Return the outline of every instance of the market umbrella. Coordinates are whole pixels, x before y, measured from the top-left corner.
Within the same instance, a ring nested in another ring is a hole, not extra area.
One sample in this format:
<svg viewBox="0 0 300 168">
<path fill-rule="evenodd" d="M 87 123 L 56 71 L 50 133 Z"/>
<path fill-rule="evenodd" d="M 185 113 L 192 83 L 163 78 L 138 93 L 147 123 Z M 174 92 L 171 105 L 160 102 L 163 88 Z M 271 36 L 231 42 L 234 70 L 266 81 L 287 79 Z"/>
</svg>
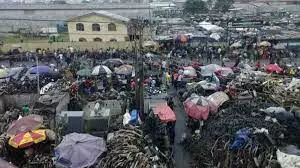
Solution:
<svg viewBox="0 0 300 168">
<path fill-rule="evenodd" d="M 82 69 L 77 72 L 78 77 L 79 76 L 86 77 L 91 76 L 91 70 L 87 68 L 86 69 Z"/>
<path fill-rule="evenodd" d="M 265 69 L 267 72 L 280 72 L 284 70 L 276 64 L 270 64 L 266 66 Z"/>
<path fill-rule="evenodd" d="M 115 68 L 115 73 L 121 75 L 128 75 L 132 73 L 133 69 L 134 68 L 130 65 L 123 65 L 117 68 Z"/>
<path fill-rule="evenodd" d="M 188 41 L 188 37 L 184 35 L 178 35 L 176 38 L 177 43 L 178 42 L 180 42 L 184 43 Z"/>
<path fill-rule="evenodd" d="M 183 73 L 185 76 L 192 77 L 197 77 L 197 74 L 195 69 L 191 66 L 186 66 L 188 67 L 183 67 Z"/>
<path fill-rule="evenodd" d="M 104 61 L 103 62 L 102 64 L 107 66 L 110 67 L 118 67 L 125 64 L 124 63 L 121 59 L 108 59 Z"/>
<path fill-rule="evenodd" d="M 29 71 L 30 74 L 44 73 L 48 73 L 51 72 L 51 68 L 47 66 L 36 66 L 29 69 Z"/>
<path fill-rule="evenodd" d="M 106 146 L 105 142 L 102 138 L 93 136 L 88 134 L 71 133 L 65 136 L 64 137 L 62 141 L 55 149 L 55 159 L 58 164 L 64 167 L 73 168 L 79 168 L 88 167 L 94 164 L 97 159 L 102 153 L 106 151 Z"/>
<path fill-rule="evenodd" d="M 152 41 L 146 41 L 143 43 L 143 47 L 154 47 L 158 45 L 156 42 Z"/>
<path fill-rule="evenodd" d="M 92 72 L 92 75 L 96 75 L 107 74 L 112 74 L 112 72 L 107 66 L 103 65 L 99 65 L 95 67 L 94 68 Z"/>
<path fill-rule="evenodd" d="M 268 47 L 272 46 L 271 45 L 271 43 L 267 41 L 263 41 L 259 43 L 259 46 Z"/>
<path fill-rule="evenodd" d="M 242 45 L 240 41 L 234 43 L 229 47 L 232 48 L 237 48 L 242 47 Z"/>
<path fill-rule="evenodd" d="M 169 122 L 176 121 L 176 117 L 175 114 L 171 108 L 166 104 L 159 104 L 154 107 L 153 106 L 153 110 L 154 114 L 158 115 L 158 118 L 161 120 L 159 121 L 165 122 Z"/>
<path fill-rule="evenodd" d="M 210 36 L 210 38 L 212 38 L 218 41 L 221 37 L 218 33 L 212 33 Z"/>
<path fill-rule="evenodd" d="M 0 158 L 0 168 L 17 168 L 17 167 L 4 160 Z"/>
<path fill-rule="evenodd" d="M 8 144 L 15 148 L 25 148 L 31 146 L 31 145 L 39 143 L 47 139 L 46 138 L 45 130 L 39 129 L 41 130 L 34 130 L 27 132 L 18 134 L 14 136 L 12 136 L 9 140 Z"/>
<path fill-rule="evenodd" d="M 211 76 L 212 74 L 213 73 L 214 73 L 222 69 L 222 67 L 216 64 L 208 64 L 210 65 L 202 66 L 201 69 L 201 75 L 204 76 Z"/>
<path fill-rule="evenodd" d="M 189 100 L 184 102 L 184 107 L 185 111 L 188 115 L 190 117 L 197 120 L 207 120 L 209 113 L 209 106 L 205 106 L 196 104 L 193 102 Z"/>
<path fill-rule="evenodd" d="M 0 78 L 2 78 L 6 77 L 9 73 L 10 72 L 6 69 L 0 69 Z"/>
<path fill-rule="evenodd" d="M 13 122 L 9 127 L 7 131 L 7 134 L 11 136 L 30 131 L 38 128 L 42 125 L 43 121 L 43 117 L 39 115 L 29 115 Z"/>
</svg>

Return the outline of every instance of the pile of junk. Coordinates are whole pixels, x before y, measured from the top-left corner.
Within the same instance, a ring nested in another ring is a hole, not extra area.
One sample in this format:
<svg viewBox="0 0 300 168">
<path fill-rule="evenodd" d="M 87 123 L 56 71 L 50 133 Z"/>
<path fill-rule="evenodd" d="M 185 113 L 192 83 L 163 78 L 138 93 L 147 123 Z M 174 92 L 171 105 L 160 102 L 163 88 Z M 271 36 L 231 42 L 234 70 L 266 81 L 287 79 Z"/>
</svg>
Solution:
<svg viewBox="0 0 300 168">
<path fill-rule="evenodd" d="M 184 145 L 186 150 L 189 152 L 193 160 L 192 167 L 205 167 L 209 168 L 213 167 L 242 168 L 242 167 L 255 168 L 263 167 L 274 168 L 280 167 L 285 168 L 295 168 L 300 166 L 300 146 L 299 142 L 300 132 L 300 105 L 299 98 L 300 80 L 293 78 L 281 78 L 262 72 L 242 69 L 224 88 L 223 91 L 214 90 L 214 94 L 206 95 L 202 92 L 203 87 L 194 88 L 186 92 L 186 96 L 183 102 L 186 112 L 189 117 L 187 125 L 192 134 L 186 137 Z"/>
</svg>

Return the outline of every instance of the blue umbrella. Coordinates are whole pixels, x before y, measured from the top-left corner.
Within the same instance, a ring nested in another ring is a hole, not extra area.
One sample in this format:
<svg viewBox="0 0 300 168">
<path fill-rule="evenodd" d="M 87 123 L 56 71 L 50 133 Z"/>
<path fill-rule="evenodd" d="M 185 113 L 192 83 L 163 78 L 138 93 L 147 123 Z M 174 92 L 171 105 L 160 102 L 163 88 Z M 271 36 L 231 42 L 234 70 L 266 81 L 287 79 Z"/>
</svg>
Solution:
<svg viewBox="0 0 300 168">
<path fill-rule="evenodd" d="M 51 70 L 51 68 L 47 66 L 36 66 L 31 68 L 30 68 L 29 72 L 32 74 L 43 73 L 49 73 Z"/>
<path fill-rule="evenodd" d="M 90 166 L 94 164 L 97 159 L 102 153 L 106 151 L 106 146 L 105 142 L 102 138 L 93 136 L 88 134 L 71 133 L 65 136 L 64 137 L 62 141 L 55 149 L 55 158 L 58 165 L 68 168 L 82 168 Z"/>
</svg>

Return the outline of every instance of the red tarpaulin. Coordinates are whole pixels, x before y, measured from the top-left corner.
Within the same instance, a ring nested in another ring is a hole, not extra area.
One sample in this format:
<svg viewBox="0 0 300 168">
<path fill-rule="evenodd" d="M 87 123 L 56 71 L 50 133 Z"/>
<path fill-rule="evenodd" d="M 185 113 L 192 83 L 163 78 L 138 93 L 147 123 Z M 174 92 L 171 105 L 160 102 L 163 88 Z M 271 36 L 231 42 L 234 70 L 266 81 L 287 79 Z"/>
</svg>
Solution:
<svg viewBox="0 0 300 168">
<path fill-rule="evenodd" d="M 204 106 L 198 105 L 194 103 L 191 101 L 186 101 L 184 104 L 185 111 L 188 115 L 190 117 L 197 120 L 207 120 L 209 113 L 209 108 L 208 106 Z"/>
<path fill-rule="evenodd" d="M 265 69 L 267 72 L 279 72 L 283 71 L 283 69 L 277 65 L 275 64 L 270 64 L 266 66 Z"/>
<path fill-rule="evenodd" d="M 161 121 L 165 122 L 169 122 L 176 121 L 176 117 L 175 114 L 170 107 L 166 104 L 160 104 L 156 106 L 153 109 L 154 114 L 158 115 L 158 117 Z"/>
</svg>

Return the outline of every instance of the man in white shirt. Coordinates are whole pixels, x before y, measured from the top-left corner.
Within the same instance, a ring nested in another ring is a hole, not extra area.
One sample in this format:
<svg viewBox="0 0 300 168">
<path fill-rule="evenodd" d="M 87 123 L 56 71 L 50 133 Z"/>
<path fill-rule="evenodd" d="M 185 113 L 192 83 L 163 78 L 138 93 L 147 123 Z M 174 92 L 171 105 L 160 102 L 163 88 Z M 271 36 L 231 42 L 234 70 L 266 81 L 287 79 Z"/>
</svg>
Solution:
<svg viewBox="0 0 300 168">
<path fill-rule="evenodd" d="M 162 66 L 161 66 L 163 71 L 165 72 L 166 70 L 167 63 L 164 59 L 162 62 Z"/>
</svg>

